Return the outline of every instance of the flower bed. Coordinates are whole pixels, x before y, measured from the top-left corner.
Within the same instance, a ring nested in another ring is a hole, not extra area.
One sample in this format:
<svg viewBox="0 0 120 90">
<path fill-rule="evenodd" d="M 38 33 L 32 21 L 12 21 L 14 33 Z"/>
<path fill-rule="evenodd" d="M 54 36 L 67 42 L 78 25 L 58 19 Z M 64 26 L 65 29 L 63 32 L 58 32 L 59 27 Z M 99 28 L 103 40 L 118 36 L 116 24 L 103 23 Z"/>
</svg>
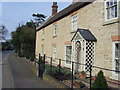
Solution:
<svg viewBox="0 0 120 90">
<path fill-rule="evenodd" d="M 62 81 L 65 80 L 71 79 L 71 71 L 69 69 L 62 67 L 60 69 L 60 74 L 59 71 L 59 66 L 52 66 L 52 71 L 52 73 L 50 69 L 51 67 L 49 64 L 46 64 L 45 67 L 45 72 L 49 74 L 57 79 Z"/>
</svg>

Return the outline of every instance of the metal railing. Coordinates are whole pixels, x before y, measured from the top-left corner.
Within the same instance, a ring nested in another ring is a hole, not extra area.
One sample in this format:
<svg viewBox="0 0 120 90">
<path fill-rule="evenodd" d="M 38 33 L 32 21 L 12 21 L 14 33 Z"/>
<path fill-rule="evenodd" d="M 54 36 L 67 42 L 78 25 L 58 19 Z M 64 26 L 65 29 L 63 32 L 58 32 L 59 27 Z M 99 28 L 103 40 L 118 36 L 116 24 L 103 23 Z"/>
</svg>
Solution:
<svg viewBox="0 0 120 90">
<path fill-rule="evenodd" d="M 37 62 L 38 64 L 38 71 L 39 71 L 38 75 L 42 80 L 43 76 L 42 74 L 43 74 L 45 70 L 46 58 L 48 62 L 46 63 L 50 65 L 50 71 L 52 75 L 52 66 L 58 66 L 59 68 L 59 76 L 58 80 L 61 81 L 61 74 L 60 76 L 62 65 L 61 66 L 62 62 L 66 62 L 66 60 L 55 58 L 55 60 L 52 59 L 54 58 L 45 55 L 44 53 L 44 56 L 41 56 L 39 53 L 39 61 Z M 95 70 L 95 68 L 99 69 L 113 72 L 117 72 L 120 73 L 120 71 L 113 70 L 104 68 L 91 65 L 89 65 L 89 74 L 87 74 L 89 77 L 89 82 L 79 78 L 78 77 L 74 75 L 75 68 L 75 64 L 81 65 L 88 66 L 88 65 L 76 62 L 72 61 L 70 61 L 71 63 L 71 69 L 70 67 L 71 71 L 71 78 L 72 76 L 71 80 L 71 84 L 70 88 L 74 88 L 74 80 L 77 79 L 81 81 L 89 84 L 89 87 L 87 87 L 91 89 L 89 90 L 91 90 L 92 86 L 92 68 L 94 68 Z M 113 83 L 117 85 L 120 85 L 120 83 L 117 83 L 110 81 L 107 80 L 108 83 Z M 41 68 L 41 63 L 39 62 L 44 61 L 42 62 L 43 66 L 43 71 Z M 57 62 L 53 63 L 54 61 L 58 61 L 57 65 L 56 63 Z M 102 79 L 100 78 L 95 78 L 100 80 Z M 97 86 L 96 86 L 98 88 L 102 88 Z"/>
</svg>

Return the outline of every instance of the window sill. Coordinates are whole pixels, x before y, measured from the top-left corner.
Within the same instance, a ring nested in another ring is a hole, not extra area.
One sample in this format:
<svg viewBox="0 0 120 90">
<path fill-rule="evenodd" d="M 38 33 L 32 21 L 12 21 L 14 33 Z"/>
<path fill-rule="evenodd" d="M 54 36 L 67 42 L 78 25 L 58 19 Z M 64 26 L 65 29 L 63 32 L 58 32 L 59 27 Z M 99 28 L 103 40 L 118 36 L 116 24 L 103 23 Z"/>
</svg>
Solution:
<svg viewBox="0 0 120 90">
<path fill-rule="evenodd" d="M 58 36 L 56 35 L 54 36 L 52 37 L 54 38 Z"/>
<path fill-rule="evenodd" d="M 119 21 L 117 17 L 116 19 L 114 19 L 106 21 L 103 22 L 103 26 L 112 24 L 120 22 Z"/>
</svg>

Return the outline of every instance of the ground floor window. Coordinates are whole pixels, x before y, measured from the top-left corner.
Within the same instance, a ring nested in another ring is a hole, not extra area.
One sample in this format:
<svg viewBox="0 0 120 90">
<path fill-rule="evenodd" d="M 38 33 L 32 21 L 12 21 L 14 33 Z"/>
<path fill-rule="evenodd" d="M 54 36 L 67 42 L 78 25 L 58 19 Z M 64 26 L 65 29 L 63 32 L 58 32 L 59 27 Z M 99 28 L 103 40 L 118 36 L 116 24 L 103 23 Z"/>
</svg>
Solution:
<svg viewBox="0 0 120 90">
<path fill-rule="evenodd" d="M 113 46 L 114 45 L 113 51 L 114 55 L 113 53 L 114 57 L 115 63 L 115 69 L 117 74 L 118 72 L 116 71 L 120 71 L 120 42 L 114 42 Z"/>
<path fill-rule="evenodd" d="M 44 46 L 42 46 L 42 57 L 44 54 Z"/>
<path fill-rule="evenodd" d="M 67 64 L 71 64 L 72 54 L 72 46 L 70 45 L 66 45 L 66 62 Z"/>
<path fill-rule="evenodd" d="M 116 64 L 115 67 L 116 73 L 119 73 L 116 71 L 120 71 L 120 59 L 115 59 Z"/>
<path fill-rule="evenodd" d="M 55 60 L 56 56 L 56 46 L 53 46 L 53 60 Z"/>
</svg>

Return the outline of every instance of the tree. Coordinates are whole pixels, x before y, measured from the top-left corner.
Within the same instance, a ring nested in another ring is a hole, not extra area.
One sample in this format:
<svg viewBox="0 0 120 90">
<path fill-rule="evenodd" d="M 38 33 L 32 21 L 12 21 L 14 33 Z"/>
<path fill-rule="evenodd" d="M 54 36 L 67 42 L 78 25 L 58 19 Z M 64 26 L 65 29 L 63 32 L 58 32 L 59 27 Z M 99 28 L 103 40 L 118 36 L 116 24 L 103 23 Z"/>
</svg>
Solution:
<svg viewBox="0 0 120 90">
<path fill-rule="evenodd" d="M 18 52 L 20 56 L 21 52 L 20 49 L 21 51 L 21 42 L 20 38 L 22 34 L 21 31 L 22 31 L 22 27 L 19 27 L 16 29 L 17 30 L 11 33 L 12 35 L 12 40 L 11 41 L 14 46 L 15 51 L 17 54 Z"/>
<path fill-rule="evenodd" d="M 28 58 L 33 59 L 35 55 L 34 56 L 35 52 L 35 30 L 29 27 L 25 26 L 21 28 L 23 29 L 22 32 L 23 33 L 25 33 L 21 36 L 22 48 L 24 56 Z"/>
<path fill-rule="evenodd" d="M 2 50 L 13 50 L 13 45 L 11 44 L 11 40 L 6 40 L 6 42 L 2 42 Z"/>
<path fill-rule="evenodd" d="M 25 56 L 26 58 L 30 58 L 32 61 L 34 59 L 35 53 L 35 22 L 34 24 L 31 20 L 30 22 L 27 22 L 26 25 L 19 26 L 14 33 L 13 31 L 12 34 L 12 42 L 14 46 L 15 50 L 15 52 L 19 54 L 19 56 Z"/>
<path fill-rule="evenodd" d="M 98 73 L 96 78 L 94 82 L 93 81 L 92 89 L 95 90 L 109 90 L 107 82 L 102 71 L 100 69 L 99 73 Z"/>
<path fill-rule="evenodd" d="M 46 17 L 48 17 L 42 14 L 34 14 L 31 16 L 35 17 L 35 22 L 36 26 L 38 26 L 44 22 Z"/>
<path fill-rule="evenodd" d="M 8 32 L 8 31 L 4 25 L 1 25 L 0 28 L 0 38 L 3 40 L 5 40 L 6 36 Z"/>
</svg>

